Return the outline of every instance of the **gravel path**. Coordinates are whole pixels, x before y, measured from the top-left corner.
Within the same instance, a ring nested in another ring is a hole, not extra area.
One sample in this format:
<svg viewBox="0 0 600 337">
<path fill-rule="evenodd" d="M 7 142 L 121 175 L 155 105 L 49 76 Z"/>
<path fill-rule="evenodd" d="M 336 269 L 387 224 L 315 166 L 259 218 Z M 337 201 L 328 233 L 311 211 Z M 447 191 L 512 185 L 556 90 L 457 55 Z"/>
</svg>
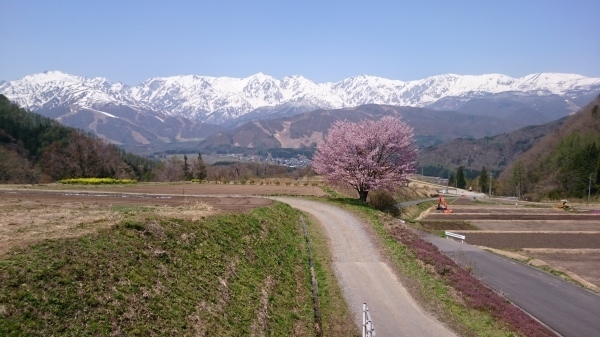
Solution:
<svg viewBox="0 0 600 337">
<path fill-rule="evenodd" d="M 323 203 L 295 198 L 275 197 L 273 199 L 286 203 L 297 209 L 310 213 L 318 219 L 326 231 L 329 238 L 335 272 L 346 299 L 350 306 L 358 326 L 362 324 L 362 304 L 366 302 L 369 308 L 374 324 L 377 336 L 456 336 L 453 332 L 422 310 L 395 276 L 392 271 L 379 254 L 371 239 L 360 221 L 351 214 L 334 206 Z"/>
</svg>

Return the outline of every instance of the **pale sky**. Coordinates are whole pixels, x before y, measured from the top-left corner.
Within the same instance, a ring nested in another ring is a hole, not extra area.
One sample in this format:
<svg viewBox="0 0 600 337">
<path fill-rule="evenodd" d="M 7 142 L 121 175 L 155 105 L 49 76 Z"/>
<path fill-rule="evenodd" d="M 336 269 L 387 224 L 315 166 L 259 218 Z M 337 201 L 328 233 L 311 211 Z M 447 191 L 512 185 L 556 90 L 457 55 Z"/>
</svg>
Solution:
<svg viewBox="0 0 600 337">
<path fill-rule="evenodd" d="M 572 0 L 376 1 L 278 0 L 202 1 L 24 0 L 1 0 L 0 5 L 0 80 L 15 80 L 30 74 L 54 70 L 87 77 L 105 77 L 111 81 L 134 85 L 152 77 L 183 75 L 246 77 L 259 72 L 279 78 L 291 75 L 301 75 L 316 82 L 336 82 L 346 78 L 364 74 L 406 81 L 444 74 L 472 75 L 498 73 L 514 77 L 543 72 L 575 73 L 589 77 L 600 77 L 600 0 Z"/>
</svg>

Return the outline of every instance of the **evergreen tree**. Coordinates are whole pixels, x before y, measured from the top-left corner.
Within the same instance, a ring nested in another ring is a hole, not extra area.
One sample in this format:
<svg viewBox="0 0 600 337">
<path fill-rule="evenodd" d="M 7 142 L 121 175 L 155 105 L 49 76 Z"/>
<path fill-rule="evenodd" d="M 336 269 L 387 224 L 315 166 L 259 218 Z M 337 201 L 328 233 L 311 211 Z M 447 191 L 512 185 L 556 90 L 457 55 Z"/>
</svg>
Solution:
<svg viewBox="0 0 600 337">
<path fill-rule="evenodd" d="M 456 187 L 462 189 L 463 189 L 466 187 L 466 183 L 464 175 L 464 170 L 463 166 L 459 166 L 457 170 L 456 177 Z"/>
<path fill-rule="evenodd" d="M 517 160 L 513 165 L 508 180 L 508 182 L 511 188 L 514 188 L 515 194 L 519 197 L 527 191 L 527 186 L 526 181 L 528 176 L 524 165 L 521 160 Z"/>
<path fill-rule="evenodd" d="M 448 182 L 448 186 L 454 186 L 455 184 L 455 178 L 453 173 L 450 173 L 449 175 Z"/>
<path fill-rule="evenodd" d="M 190 171 L 190 167 L 188 163 L 188 160 L 187 155 L 184 154 L 183 161 L 183 171 L 184 179 L 186 180 L 190 180 L 192 179 L 192 175 Z"/>
<path fill-rule="evenodd" d="M 207 171 L 205 163 L 203 161 L 201 153 L 198 153 L 198 157 L 192 168 L 193 173 L 193 177 L 199 180 L 203 180 L 206 179 L 207 175 Z"/>
<path fill-rule="evenodd" d="M 479 178 L 479 187 L 480 185 L 481 192 L 485 193 L 488 192 L 489 184 L 489 177 L 486 170 L 485 166 L 483 166 Z"/>
</svg>

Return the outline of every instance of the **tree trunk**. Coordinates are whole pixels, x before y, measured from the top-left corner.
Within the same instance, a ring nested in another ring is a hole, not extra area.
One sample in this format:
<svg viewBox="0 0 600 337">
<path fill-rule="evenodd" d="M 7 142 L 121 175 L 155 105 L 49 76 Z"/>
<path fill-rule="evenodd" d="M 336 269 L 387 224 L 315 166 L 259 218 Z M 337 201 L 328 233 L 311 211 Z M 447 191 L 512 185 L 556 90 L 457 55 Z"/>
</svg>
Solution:
<svg viewBox="0 0 600 337">
<path fill-rule="evenodd" d="M 360 201 L 365 202 L 365 204 L 367 200 L 367 196 L 369 191 L 367 190 L 359 190 L 358 193 L 359 193 L 359 197 Z"/>
</svg>

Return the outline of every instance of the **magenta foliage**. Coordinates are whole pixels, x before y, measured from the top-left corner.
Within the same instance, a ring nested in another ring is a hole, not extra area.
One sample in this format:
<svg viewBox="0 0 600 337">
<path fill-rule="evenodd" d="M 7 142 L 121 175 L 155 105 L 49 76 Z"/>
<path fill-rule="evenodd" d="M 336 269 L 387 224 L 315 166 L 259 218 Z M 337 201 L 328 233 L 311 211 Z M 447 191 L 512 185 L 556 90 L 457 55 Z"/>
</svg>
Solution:
<svg viewBox="0 0 600 337">
<path fill-rule="evenodd" d="M 451 259 L 440 252 L 436 246 L 422 239 L 405 228 L 396 228 L 392 234 L 398 241 L 414 252 L 419 260 L 434 267 L 435 271 L 443 278 L 460 294 L 469 307 L 486 312 L 520 331 L 526 336 L 555 336 L 552 332 L 501 296 L 475 278 L 470 272 L 459 266 Z"/>
<path fill-rule="evenodd" d="M 348 183 L 360 193 L 382 188 L 388 189 L 405 184 L 408 174 L 414 173 L 417 154 L 413 138 L 413 129 L 398 118 L 387 116 L 377 121 L 371 121 L 367 120 L 356 123 L 345 121 L 336 121 L 329 130 L 325 140 L 318 147 L 313 159 L 313 167 L 317 173 L 324 175 L 329 182 L 338 183 Z"/>
</svg>

